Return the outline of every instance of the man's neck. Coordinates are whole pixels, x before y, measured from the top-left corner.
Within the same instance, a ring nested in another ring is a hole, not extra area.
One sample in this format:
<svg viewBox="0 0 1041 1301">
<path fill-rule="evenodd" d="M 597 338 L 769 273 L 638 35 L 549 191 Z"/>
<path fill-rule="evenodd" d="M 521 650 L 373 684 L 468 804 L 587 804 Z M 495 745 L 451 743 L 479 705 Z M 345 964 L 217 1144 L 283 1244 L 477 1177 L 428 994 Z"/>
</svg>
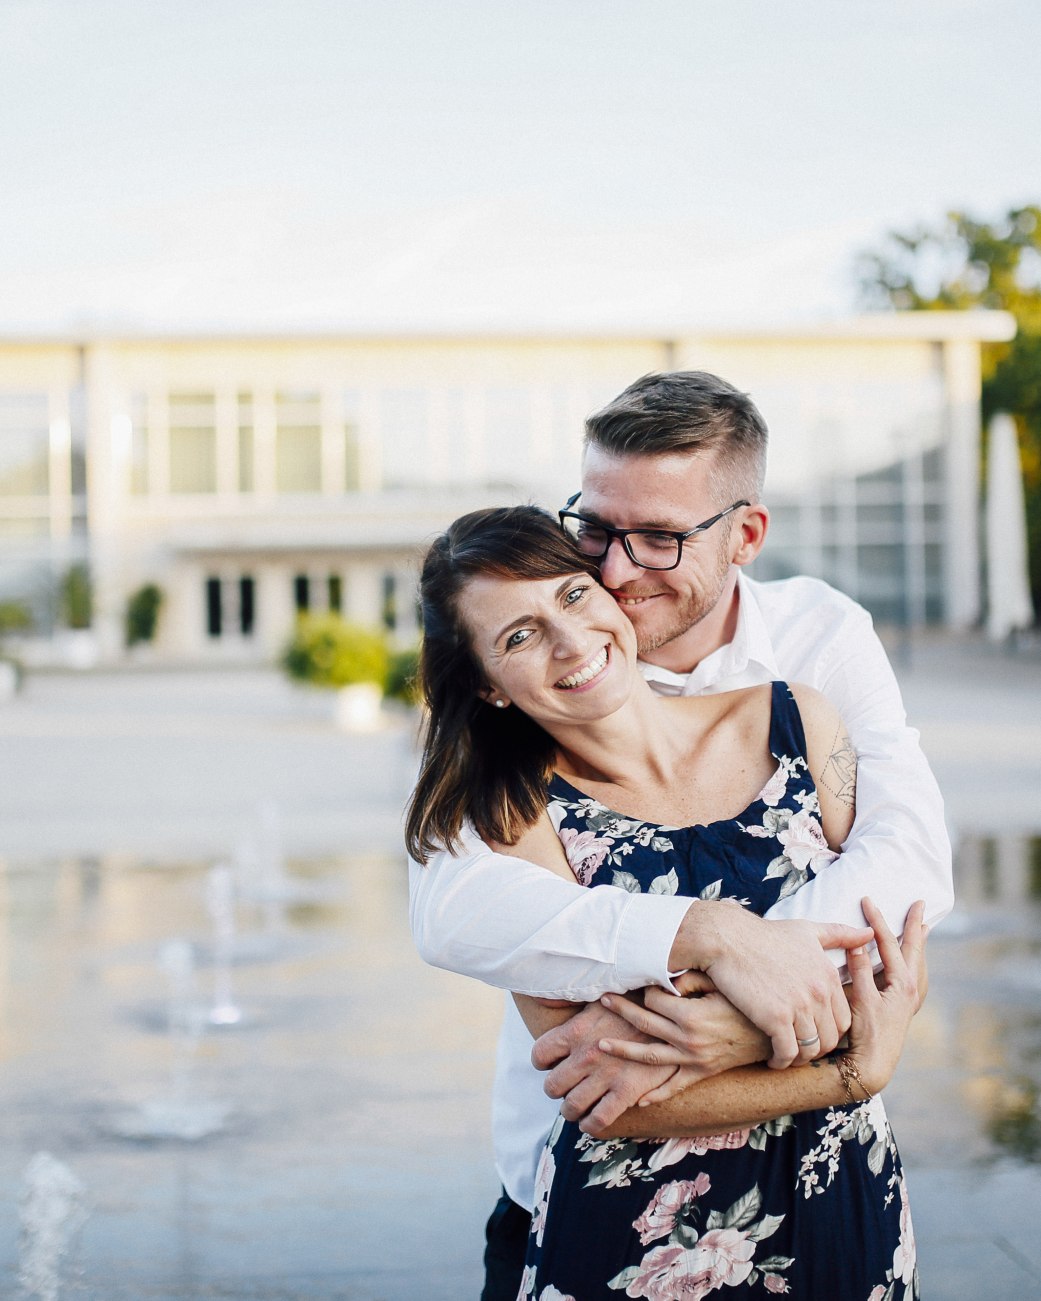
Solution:
<svg viewBox="0 0 1041 1301">
<path fill-rule="evenodd" d="M 740 595 L 737 579 L 738 571 L 733 567 L 724 590 L 716 604 L 704 617 L 680 635 L 652 651 L 639 655 L 643 662 L 661 667 L 678 674 L 690 674 L 707 657 L 733 640 L 737 630 Z"/>
</svg>

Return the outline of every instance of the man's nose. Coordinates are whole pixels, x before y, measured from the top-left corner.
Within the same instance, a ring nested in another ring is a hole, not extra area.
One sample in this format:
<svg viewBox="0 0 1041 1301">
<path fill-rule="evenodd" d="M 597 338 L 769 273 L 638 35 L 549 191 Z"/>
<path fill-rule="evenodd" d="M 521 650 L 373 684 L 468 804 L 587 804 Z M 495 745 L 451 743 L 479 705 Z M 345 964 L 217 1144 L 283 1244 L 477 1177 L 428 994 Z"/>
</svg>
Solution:
<svg viewBox="0 0 1041 1301">
<path fill-rule="evenodd" d="M 600 573 L 605 586 L 610 589 L 618 589 L 626 582 L 634 580 L 642 574 L 643 570 L 631 560 L 621 538 L 611 537 L 607 552 L 599 562 Z"/>
</svg>

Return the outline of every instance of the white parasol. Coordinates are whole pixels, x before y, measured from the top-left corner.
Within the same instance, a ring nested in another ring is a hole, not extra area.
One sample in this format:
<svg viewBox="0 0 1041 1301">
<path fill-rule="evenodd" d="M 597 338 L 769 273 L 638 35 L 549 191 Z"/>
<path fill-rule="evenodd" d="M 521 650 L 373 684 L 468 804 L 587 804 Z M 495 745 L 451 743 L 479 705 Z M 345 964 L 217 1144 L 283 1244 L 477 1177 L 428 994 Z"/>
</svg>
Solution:
<svg viewBox="0 0 1041 1301">
<path fill-rule="evenodd" d="M 1001 413 L 994 416 L 990 424 L 987 466 L 986 521 L 988 609 L 986 627 L 989 640 L 1002 641 L 1015 631 L 1030 627 L 1035 622 L 1029 583 L 1025 509 L 1021 467 L 1015 425 L 1011 416 Z"/>
</svg>

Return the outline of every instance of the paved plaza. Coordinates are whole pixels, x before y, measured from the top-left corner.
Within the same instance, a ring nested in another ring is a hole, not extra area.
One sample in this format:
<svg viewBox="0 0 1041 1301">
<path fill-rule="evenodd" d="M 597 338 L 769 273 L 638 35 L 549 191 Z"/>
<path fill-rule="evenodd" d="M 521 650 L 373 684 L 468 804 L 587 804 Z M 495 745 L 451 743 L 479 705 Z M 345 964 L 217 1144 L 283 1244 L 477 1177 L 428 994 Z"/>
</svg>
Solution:
<svg viewBox="0 0 1041 1301">
<path fill-rule="evenodd" d="M 325 697 L 292 687 L 272 672 L 233 671 L 33 676 L 0 715 L 0 1296 L 144 1298 L 344 1298 L 361 1301 L 468 1301 L 479 1293 L 481 1224 L 497 1192 L 489 1149 L 488 1096 L 500 994 L 421 964 L 409 942 L 399 814 L 414 766 L 413 717 L 391 712 L 379 732 L 350 736 L 335 729 Z M 960 905 L 932 942 L 932 988 L 887 1101 L 909 1172 L 926 1301 L 1041 1297 L 1041 1249 L 1035 1228 L 1041 1177 L 1041 653 L 1028 646 L 1015 656 L 975 642 L 925 639 L 893 649 L 907 704 L 942 784 L 956 841 Z"/>
</svg>

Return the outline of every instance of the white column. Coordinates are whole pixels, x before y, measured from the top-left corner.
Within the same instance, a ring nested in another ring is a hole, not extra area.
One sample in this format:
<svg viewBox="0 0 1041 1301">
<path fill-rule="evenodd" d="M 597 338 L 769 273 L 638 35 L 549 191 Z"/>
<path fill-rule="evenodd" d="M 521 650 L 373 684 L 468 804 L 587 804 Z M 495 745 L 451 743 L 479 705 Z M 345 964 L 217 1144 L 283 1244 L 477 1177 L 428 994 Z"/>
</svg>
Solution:
<svg viewBox="0 0 1041 1301">
<path fill-rule="evenodd" d="M 258 563 L 254 568 L 255 588 L 255 638 L 258 648 L 266 659 L 275 660 L 282 652 L 292 633 L 295 617 L 292 593 L 292 570 L 282 563 L 273 562 L 262 565 Z"/>
<path fill-rule="evenodd" d="M 253 392 L 254 466 L 254 494 L 257 501 L 271 498 L 275 492 L 275 416 L 274 393 L 270 388 L 256 387 Z"/>
<path fill-rule="evenodd" d="M 345 616 L 349 622 L 372 628 L 381 627 L 382 583 L 383 567 L 378 565 L 362 562 L 352 564 L 348 572 Z"/>
<path fill-rule="evenodd" d="M 124 654 L 124 614 L 126 593 L 121 560 L 125 545 L 125 508 L 128 489 L 132 426 L 126 394 L 118 405 L 114 399 L 111 355 L 104 342 L 87 346 L 84 351 L 84 371 L 86 446 L 89 470 L 87 482 L 88 516 L 90 520 L 94 614 L 94 629 L 102 662 L 118 661 Z"/>
<path fill-rule="evenodd" d="M 221 388 L 215 392 L 216 485 L 218 498 L 238 497 L 238 416 L 237 393 L 235 389 Z"/>
</svg>

